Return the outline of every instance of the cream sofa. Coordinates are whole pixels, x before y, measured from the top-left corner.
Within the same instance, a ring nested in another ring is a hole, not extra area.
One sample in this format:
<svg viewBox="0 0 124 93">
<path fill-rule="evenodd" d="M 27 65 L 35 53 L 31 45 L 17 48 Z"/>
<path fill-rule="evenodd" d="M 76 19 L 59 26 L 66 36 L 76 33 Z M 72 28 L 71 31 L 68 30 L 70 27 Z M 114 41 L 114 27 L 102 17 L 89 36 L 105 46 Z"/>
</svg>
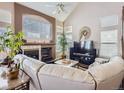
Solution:
<svg viewBox="0 0 124 93">
<path fill-rule="evenodd" d="M 18 60 L 23 63 L 21 68 L 31 77 L 31 89 L 37 89 L 54 90 L 88 90 L 99 89 L 97 90 L 104 89 L 118 89 L 124 77 L 124 62 L 122 58 L 120 57 L 115 57 L 111 58 L 109 62 L 107 63 L 94 66 L 91 67 L 85 71 L 72 67 L 67 67 L 54 64 L 45 64 L 45 63 L 28 57 L 23 55 L 19 55 L 15 56 L 14 60 Z"/>
</svg>

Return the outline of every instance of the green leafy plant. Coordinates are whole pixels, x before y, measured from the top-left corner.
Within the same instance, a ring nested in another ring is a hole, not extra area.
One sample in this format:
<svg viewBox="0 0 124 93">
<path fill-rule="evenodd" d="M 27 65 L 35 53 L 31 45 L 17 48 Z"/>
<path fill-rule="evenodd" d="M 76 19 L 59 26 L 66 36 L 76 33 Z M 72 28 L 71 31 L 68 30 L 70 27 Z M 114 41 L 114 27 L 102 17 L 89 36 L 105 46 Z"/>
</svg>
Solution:
<svg viewBox="0 0 124 93">
<path fill-rule="evenodd" d="M 59 43 L 62 54 L 62 58 L 65 58 L 66 56 L 65 51 L 66 53 L 68 43 L 67 45 L 67 42 L 66 35 L 64 31 L 63 32 L 60 36 L 59 39 Z"/>
<path fill-rule="evenodd" d="M 7 26 L 7 30 L 4 34 L 0 36 L 0 53 L 2 51 L 7 53 L 8 57 L 9 60 L 12 61 L 14 56 L 20 51 L 20 47 L 24 44 L 23 39 L 24 34 L 21 32 L 16 33 L 18 34 L 14 34 L 14 30 L 11 26 Z"/>
</svg>

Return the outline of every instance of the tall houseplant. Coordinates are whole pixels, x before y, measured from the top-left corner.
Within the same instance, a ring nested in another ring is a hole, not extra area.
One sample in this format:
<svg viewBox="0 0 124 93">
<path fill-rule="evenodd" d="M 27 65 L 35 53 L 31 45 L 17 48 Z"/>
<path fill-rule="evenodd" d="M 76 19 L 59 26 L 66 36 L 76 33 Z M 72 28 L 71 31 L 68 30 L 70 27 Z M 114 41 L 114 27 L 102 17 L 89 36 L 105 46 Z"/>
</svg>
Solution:
<svg viewBox="0 0 124 93">
<path fill-rule="evenodd" d="M 23 41 L 23 36 L 24 36 L 22 32 L 18 32 L 17 34 L 14 34 L 14 30 L 11 26 L 7 26 L 7 30 L 4 34 L 3 32 L 3 35 L 0 36 L 0 53 L 1 51 L 6 52 L 7 56 L 8 54 L 7 59 L 8 63 L 7 61 L 8 67 L 10 67 L 10 66 L 13 61 L 13 57 L 20 51 L 20 47 L 24 44 Z M 18 67 L 17 65 L 16 67 Z"/>
<path fill-rule="evenodd" d="M 61 57 L 64 58 L 66 57 L 66 53 L 65 53 L 67 49 L 67 44 L 68 46 L 67 42 L 66 35 L 64 31 L 63 32 L 60 36 L 59 39 L 59 43 L 62 54 Z"/>
</svg>

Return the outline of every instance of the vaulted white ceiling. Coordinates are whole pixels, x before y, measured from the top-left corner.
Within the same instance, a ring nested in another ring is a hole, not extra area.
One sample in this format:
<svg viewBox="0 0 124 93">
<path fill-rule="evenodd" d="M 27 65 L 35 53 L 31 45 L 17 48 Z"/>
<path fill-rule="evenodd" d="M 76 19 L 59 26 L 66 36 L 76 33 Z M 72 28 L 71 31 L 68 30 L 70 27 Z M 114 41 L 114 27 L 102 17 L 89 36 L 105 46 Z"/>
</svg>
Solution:
<svg viewBox="0 0 124 93">
<path fill-rule="evenodd" d="M 28 7 L 43 13 L 56 18 L 56 19 L 60 21 L 64 21 L 76 7 L 78 4 L 79 3 L 73 2 L 63 2 L 63 3 L 65 7 L 64 6 L 65 12 L 64 13 L 58 16 L 54 14 L 54 13 L 56 9 L 56 5 L 59 3 L 57 2 L 18 2 L 21 4 Z"/>
</svg>

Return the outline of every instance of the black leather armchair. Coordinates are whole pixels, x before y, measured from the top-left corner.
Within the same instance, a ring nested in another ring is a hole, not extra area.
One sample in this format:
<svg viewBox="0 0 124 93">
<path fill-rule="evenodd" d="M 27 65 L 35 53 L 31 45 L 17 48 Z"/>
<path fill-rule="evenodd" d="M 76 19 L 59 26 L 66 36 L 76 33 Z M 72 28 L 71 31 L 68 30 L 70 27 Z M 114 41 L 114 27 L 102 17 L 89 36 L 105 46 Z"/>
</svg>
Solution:
<svg viewBox="0 0 124 93">
<path fill-rule="evenodd" d="M 88 65 L 92 64 L 95 60 L 96 56 L 96 50 L 93 45 L 93 41 L 84 41 L 84 43 L 82 47 L 81 46 L 81 42 L 74 42 L 74 47 L 71 47 L 70 50 L 70 59 L 79 61 L 80 63 Z"/>
</svg>

